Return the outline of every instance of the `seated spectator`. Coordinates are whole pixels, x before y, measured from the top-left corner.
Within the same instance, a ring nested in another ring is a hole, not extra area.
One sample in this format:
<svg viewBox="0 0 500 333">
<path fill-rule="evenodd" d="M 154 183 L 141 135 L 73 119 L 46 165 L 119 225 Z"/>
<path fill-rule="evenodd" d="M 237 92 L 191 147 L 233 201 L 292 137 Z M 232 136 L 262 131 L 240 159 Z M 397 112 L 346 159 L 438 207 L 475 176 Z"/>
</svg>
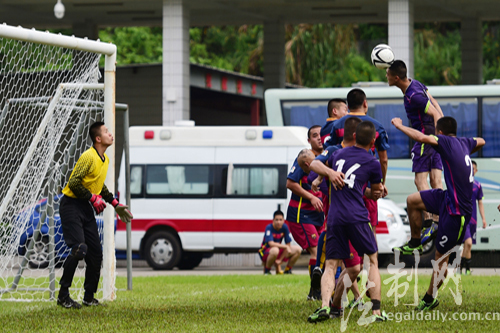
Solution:
<svg viewBox="0 0 500 333">
<path fill-rule="evenodd" d="M 280 274 L 282 261 L 288 263 L 283 274 L 292 274 L 292 269 L 301 254 L 301 248 L 295 245 L 291 245 L 291 239 L 288 227 L 284 222 L 284 213 L 278 210 L 279 211 L 274 212 L 272 223 L 266 226 L 265 232 L 261 248 L 258 252 L 265 267 L 264 272 L 265 275 L 270 275 L 272 266 L 276 265 L 277 274 Z M 285 240 L 285 244 L 282 244 L 283 237 Z"/>
</svg>

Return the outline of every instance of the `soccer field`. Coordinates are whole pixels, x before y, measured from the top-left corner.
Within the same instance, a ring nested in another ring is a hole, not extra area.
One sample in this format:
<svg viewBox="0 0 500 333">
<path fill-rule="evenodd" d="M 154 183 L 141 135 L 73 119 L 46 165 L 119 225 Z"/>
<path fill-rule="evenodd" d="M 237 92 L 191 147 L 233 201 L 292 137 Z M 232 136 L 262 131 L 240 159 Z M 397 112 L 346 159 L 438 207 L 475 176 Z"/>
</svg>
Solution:
<svg viewBox="0 0 500 333">
<path fill-rule="evenodd" d="M 2 302 L 0 316 L 3 332 L 18 332 L 22 331 L 41 332 L 192 332 L 340 332 L 340 318 L 317 324 L 307 323 L 307 317 L 319 306 L 319 302 L 305 301 L 309 285 L 309 277 L 302 275 L 285 276 L 239 275 L 235 276 L 166 276 L 134 278 L 134 291 L 126 291 L 126 278 L 117 278 L 117 300 L 104 307 L 75 310 L 62 309 L 53 302 Z M 392 332 L 407 331 L 411 332 L 446 331 L 498 331 L 500 321 L 497 313 L 494 320 L 485 320 L 488 314 L 498 310 L 500 276 L 462 276 L 460 288 L 463 298 L 462 306 L 457 306 L 449 288 L 456 289 L 452 280 L 439 294 L 440 304 L 435 311 L 426 313 L 427 320 L 412 319 L 412 308 L 401 304 L 412 302 L 414 284 L 410 283 L 409 291 L 396 308 L 394 304 L 394 296 L 386 297 L 391 284 L 383 285 L 382 308 L 392 316 L 392 321 L 371 324 L 366 327 L 357 325 L 362 312 L 353 310 L 347 322 L 347 332 Z M 419 275 L 418 292 L 421 297 L 429 282 L 430 275 Z M 469 313 L 474 313 L 475 319 L 468 320 Z M 385 274 L 383 281 L 391 276 Z M 401 283 L 407 280 L 401 277 Z M 452 318 L 455 312 L 457 320 Z"/>
</svg>

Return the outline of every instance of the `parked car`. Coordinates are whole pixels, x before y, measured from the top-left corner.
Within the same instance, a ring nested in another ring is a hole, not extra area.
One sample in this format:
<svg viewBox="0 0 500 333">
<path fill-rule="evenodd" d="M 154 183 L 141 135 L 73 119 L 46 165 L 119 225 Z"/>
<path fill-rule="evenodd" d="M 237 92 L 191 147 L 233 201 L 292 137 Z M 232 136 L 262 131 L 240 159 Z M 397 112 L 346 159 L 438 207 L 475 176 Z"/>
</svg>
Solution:
<svg viewBox="0 0 500 333">
<path fill-rule="evenodd" d="M 24 256 L 29 245 L 28 240 L 31 240 L 37 227 L 40 222 L 41 216 L 47 204 L 46 198 L 37 202 L 34 207 L 30 207 L 26 208 L 18 214 L 17 221 L 21 220 L 24 214 L 28 214 L 32 209 L 32 212 L 26 224 L 25 229 L 20 238 L 18 249 L 18 254 Z M 47 216 L 40 229 L 40 234 L 36 240 L 32 252 L 28 258 L 28 263 L 31 268 L 46 268 L 49 264 L 49 219 Z M 63 236 L 59 211 L 59 204 L 62 194 L 54 196 L 54 228 L 55 260 L 56 264 L 64 260 L 69 255 L 70 251 L 65 242 Z M 96 219 L 99 230 L 102 230 L 103 224 L 103 219 L 101 215 L 97 215 Z M 125 259 L 126 255 L 125 251 L 117 251 L 116 255 L 118 259 Z M 116 229 L 116 218 L 115 220 L 115 231 Z"/>
</svg>

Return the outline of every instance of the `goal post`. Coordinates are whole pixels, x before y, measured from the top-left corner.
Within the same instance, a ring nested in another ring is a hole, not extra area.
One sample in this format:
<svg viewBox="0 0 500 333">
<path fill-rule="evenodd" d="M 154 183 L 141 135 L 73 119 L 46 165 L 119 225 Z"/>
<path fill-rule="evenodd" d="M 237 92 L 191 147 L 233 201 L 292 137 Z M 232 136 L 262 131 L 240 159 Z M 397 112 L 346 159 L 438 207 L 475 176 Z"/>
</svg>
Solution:
<svg viewBox="0 0 500 333">
<path fill-rule="evenodd" d="M 45 278 L 45 272 L 33 272 L 26 282 L 20 281 L 20 275 L 12 276 L 12 272 L 22 272 L 24 268 L 19 265 L 22 256 L 17 249 L 25 246 L 26 254 L 30 253 L 29 246 L 37 248 L 43 241 L 41 236 L 27 240 L 25 245 L 19 244 L 26 235 L 38 209 L 39 216 L 38 229 L 43 229 L 46 216 L 50 231 L 46 236 L 53 240 L 54 236 L 54 198 L 66 184 L 70 173 L 80 154 L 89 147 L 87 135 L 90 121 L 103 120 L 110 131 L 115 134 L 115 95 L 116 45 L 19 27 L 8 26 L 4 23 L 0 27 L 0 132 L 0 246 L 0 299 L 32 300 L 37 299 L 46 299 L 45 295 L 27 296 L 19 292 L 13 293 L 13 289 L 50 291 L 49 299 L 53 299 L 55 284 L 53 271 Z M 103 213 L 102 234 L 103 262 L 101 271 L 102 281 L 102 300 L 115 300 L 115 279 L 114 210 L 109 204 Z M 110 163 L 105 184 L 111 192 L 115 194 L 115 149 L 113 144 L 106 151 Z M 49 264 L 52 270 L 55 265 L 54 255 L 62 245 L 51 242 L 49 247 Z M 99 58 L 104 55 L 104 84 L 99 83 Z M 16 153 L 12 156 L 4 155 L 3 151 L 13 149 Z M 23 138 L 30 142 L 8 146 L 13 142 L 19 142 Z"/>
</svg>

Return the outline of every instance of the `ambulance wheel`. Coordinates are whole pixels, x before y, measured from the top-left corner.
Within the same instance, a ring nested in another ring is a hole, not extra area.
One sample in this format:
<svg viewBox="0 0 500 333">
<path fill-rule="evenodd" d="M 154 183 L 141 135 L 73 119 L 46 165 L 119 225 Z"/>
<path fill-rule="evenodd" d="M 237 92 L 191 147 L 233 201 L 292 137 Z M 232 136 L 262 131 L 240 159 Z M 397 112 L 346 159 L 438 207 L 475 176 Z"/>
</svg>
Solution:
<svg viewBox="0 0 500 333">
<path fill-rule="evenodd" d="M 179 269 L 184 270 L 189 270 L 193 269 L 199 265 L 203 259 L 203 253 L 193 252 L 184 252 L 182 257 L 177 266 Z"/>
<path fill-rule="evenodd" d="M 181 258 L 182 250 L 178 238 L 170 232 L 164 231 L 158 231 L 149 236 L 145 244 L 144 251 L 145 257 L 149 265 L 156 270 L 170 270 L 178 264 Z"/>
</svg>

